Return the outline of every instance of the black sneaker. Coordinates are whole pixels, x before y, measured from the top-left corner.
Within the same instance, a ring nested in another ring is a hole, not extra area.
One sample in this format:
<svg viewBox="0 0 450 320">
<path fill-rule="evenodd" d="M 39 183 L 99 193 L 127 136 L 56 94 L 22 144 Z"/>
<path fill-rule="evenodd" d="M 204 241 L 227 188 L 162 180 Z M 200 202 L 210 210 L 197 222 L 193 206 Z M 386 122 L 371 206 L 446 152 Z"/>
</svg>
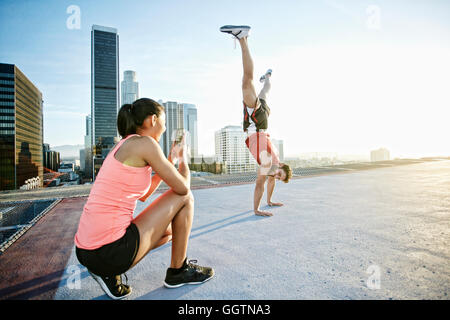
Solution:
<svg viewBox="0 0 450 320">
<path fill-rule="evenodd" d="M 265 81 L 266 77 L 270 77 L 272 73 L 272 69 L 268 69 L 266 73 L 262 76 L 261 75 L 260 82 L 263 83 Z"/>
<path fill-rule="evenodd" d="M 121 278 L 121 274 L 113 277 L 108 277 L 100 276 L 96 275 L 89 270 L 90 275 L 96 280 L 106 294 L 111 298 L 115 300 L 122 299 L 130 295 L 132 291 L 131 287 L 126 284 L 123 284 Z M 124 274 L 126 278 L 128 277 Z M 127 281 L 128 283 L 128 278 Z"/>
<path fill-rule="evenodd" d="M 237 26 L 233 25 L 225 25 L 227 26 L 222 26 L 220 29 L 221 32 L 232 34 L 233 36 L 239 40 L 240 39 L 244 37 L 247 37 L 249 34 L 251 27 L 246 25 Z"/>
<path fill-rule="evenodd" d="M 170 288 L 175 288 L 180 287 L 187 284 L 200 284 L 205 282 L 210 279 L 214 276 L 214 270 L 209 267 L 203 267 L 193 264 L 198 262 L 195 260 L 191 260 L 190 259 L 188 263 L 186 258 L 183 265 L 180 269 L 170 268 L 167 269 L 166 276 L 164 283 L 165 287 Z"/>
</svg>

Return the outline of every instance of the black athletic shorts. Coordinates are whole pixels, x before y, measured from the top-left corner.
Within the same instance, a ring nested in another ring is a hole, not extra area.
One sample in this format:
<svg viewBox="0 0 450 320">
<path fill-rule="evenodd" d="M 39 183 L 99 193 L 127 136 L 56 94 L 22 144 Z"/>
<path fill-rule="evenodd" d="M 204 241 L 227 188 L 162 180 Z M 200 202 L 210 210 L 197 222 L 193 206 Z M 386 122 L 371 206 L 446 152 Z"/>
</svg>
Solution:
<svg viewBox="0 0 450 320">
<path fill-rule="evenodd" d="M 123 237 L 113 242 L 93 250 L 87 250 L 76 247 L 76 254 L 80 263 L 93 273 L 100 276 L 106 276 L 110 277 L 122 274 L 130 268 L 137 254 L 139 246 L 139 232 L 137 227 L 135 224 L 131 223 Z"/>
</svg>

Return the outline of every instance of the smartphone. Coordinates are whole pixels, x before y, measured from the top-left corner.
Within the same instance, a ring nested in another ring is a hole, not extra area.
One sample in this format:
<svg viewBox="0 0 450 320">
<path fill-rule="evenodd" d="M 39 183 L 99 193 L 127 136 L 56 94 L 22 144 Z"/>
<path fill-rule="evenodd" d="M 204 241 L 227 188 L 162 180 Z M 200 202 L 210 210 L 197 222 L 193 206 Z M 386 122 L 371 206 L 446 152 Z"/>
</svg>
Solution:
<svg viewBox="0 0 450 320">
<path fill-rule="evenodd" d="M 173 131 L 172 136 L 172 141 L 176 144 L 180 144 L 183 138 L 184 134 L 184 129 L 177 129 Z"/>
</svg>

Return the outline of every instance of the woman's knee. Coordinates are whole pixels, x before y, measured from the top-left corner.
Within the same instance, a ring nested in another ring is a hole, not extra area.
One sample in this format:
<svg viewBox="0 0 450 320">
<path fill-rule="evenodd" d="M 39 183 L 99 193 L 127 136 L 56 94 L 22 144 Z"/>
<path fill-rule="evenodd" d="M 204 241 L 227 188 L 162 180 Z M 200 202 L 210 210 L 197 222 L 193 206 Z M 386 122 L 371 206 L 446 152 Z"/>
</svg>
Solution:
<svg viewBox="0 0 450 320">
<path fill-rule="evenodd" d="M 172 235 L 172 228 L 170 223 L 168 227 L 166 230 L 163 235 L 163 237 L 168 237 Z"/>
<path fill-rule="evenodd" d="M 193 216 L 194 212 L 194 197 L 190 189 L 188 193 L 189 194 L 184 195 L 182 200 L 183 202 L 183 206 L 184 208 L 189 207 L 190 209 L 188 210 L 184 210 L 185 213 Z"/>
<path fill-rule="evenodd" d="M 191 190 L 189 190 L 188 194 L 184 196 L 185 198 L 184 200 L 185 204 L 189 204 L 193 205 L 194 203 L 194 197 Z"/>
<path fill-rule="evenodd" d="M 189 190 L 187 194 L 183 195 L 178 194 L 173 191 L 174 190 L 169 190 L 168 192 L 172 193 L 172 198 L 173 196 L 177 199 L 174 201 L 180 202 L 184 204 L 191 203 L 193 203 L 194 199 L 193 195 L 191 190 Z"/>
</svg>

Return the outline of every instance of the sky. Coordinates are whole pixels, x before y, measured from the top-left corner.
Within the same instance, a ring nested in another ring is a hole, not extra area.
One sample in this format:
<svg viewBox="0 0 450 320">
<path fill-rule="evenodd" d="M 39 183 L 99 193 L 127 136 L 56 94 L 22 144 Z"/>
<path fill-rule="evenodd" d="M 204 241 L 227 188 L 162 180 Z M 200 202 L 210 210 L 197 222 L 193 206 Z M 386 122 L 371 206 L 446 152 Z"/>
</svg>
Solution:
<svg viewBox="0 0 450 320">
<path fill-rule="evenodd" d="M 44 142 L 54 146 L 84 143 L 85 117 L 91 111 L 90 72 L 91 28 L 93 24 L 117 28 L 119 35 L 119 67 L 121 81 L 125 70 L 135 70 L 141 97 L 196 104 L 198 110 L 199 154 L 214 155 L 214 132 L 228 125 L 242 125 L 242 71 L 240 46 L 229 36 L 218 31 L 223 24 L 251 25 L 249 44 L 255 66 L 255 87 L 258 92 L 263 85 L 256 80 L 269 68 L 273 69 L 272 88 L 267 101 L 272 111 L 269 121 L 269 131 L 272 138 L 284 140 L 284 156 L 296 156 L 312 152 L 369 155 L 371 150 L 385 147 L 395 157 L 450 156 L 450 121 L 450 1 L 315 0 L 240 1 L 166 0 L 127 1 L 103 0 L 89 1 L 63 0 L 35 1 L 1 0 L 0 5 L 0 62 L 16 64 L 44 95 Z M 79 27 L 70 23 L 75 21 L 70 5 L 79 8 Z"/>
</svg>

